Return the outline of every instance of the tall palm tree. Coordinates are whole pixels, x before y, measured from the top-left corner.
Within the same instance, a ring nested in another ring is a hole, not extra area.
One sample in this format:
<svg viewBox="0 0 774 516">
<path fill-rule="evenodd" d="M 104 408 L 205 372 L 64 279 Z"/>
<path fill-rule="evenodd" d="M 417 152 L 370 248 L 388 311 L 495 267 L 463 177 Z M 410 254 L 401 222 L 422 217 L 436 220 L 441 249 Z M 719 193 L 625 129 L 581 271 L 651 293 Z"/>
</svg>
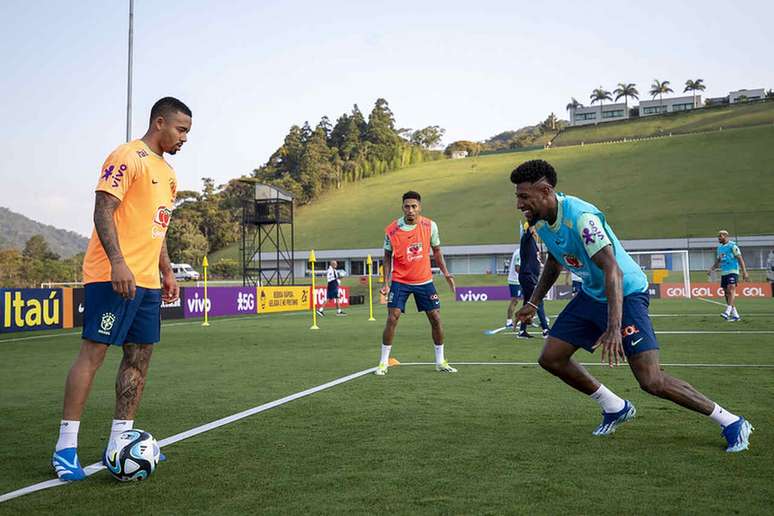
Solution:
<svg viewBox="0 0 774 516">
<path fill-rule="evenodd" d="M 634 83 L 618 83 L 618 87 L 612 92 L 616 95 L 615 99 L 616 101 L 623 96 L 625 99 L 626 111 L 627 117 L 629 112 L 628 107 L 628 97 L 639 99 L 639 93 Z"/>
<path fill-rule="evenodd" d="M 583 106 L 583 105 L 573 97 L 571 97 L 571 102 L 566 105 L 566 110 L 573 110 L 584 107 Z"/>
<path fill-rule="evenodd" d="M 664 81 L 662 82 L 655 78 L 649 93 L 654 100 L 656 96 L 659 96 L 660 102 L 660 111 L 663 111 L 663 99 L 662 97 L 664 93 L 670 93 L 674 91 L 669 87 L 670 81 Z"/>
<path fill-rule="evenodd" d="M 696 91 L 703 91 L 707 88 L 703 83 L 703 79 L 700 78 L 695 80 L 686 80 L 684 92 L 693 91 L 693 107 L 696 108 L 697 106 Z"/>
<path fill-rule="evenodd" d="M 612 97 L 610 92 L 606 90 L 601 86 L 597 87 L 599 88 L 593 90 L 590 96 L 591 100 L 591 104 L 598 101 L 600 102 L 600 111 L 602 114 L 602 111 L 604 100 L 608 100 L 612 101 Z"/>
</svg>

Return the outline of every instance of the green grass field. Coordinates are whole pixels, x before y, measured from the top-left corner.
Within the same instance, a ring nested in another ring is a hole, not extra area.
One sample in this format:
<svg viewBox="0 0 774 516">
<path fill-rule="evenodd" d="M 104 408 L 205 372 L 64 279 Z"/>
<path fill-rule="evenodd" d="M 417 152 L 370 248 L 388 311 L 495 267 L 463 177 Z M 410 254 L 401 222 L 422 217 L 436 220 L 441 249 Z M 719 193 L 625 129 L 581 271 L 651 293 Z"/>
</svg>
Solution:
<svg viewBox="0 0 774 516">
<path fill-rule="evenodd" d="M 695 135 L 688 135 L 643 142 L 561 148 L 544 151 L 494 155 L 472 159 L 434 161 L 366 180 L 326 194 L 313 204 L 298 208 L 295 231 L 295 249 L 342 249 L 382 247 L 384 226 L 401 214 L 401 194 L 412 188 L 422 193 L 424 213 L 438 222 L 443 245 L 465 245 L 516 242 L 519 214 L 516 210 L 510 171 L 522 161 L 537 158 L 549 160 L 559 172 L 558 189 L 586 199 L 604 210 L 614 230 L 622 239 L 713 236 L 719 227 L 725 227 L 735 235 L 772 234 L 774 183 L 771 179 L 774 156 L 774 125 Z M 210 256 L 213 263 L 221 257 L 238 258 L 238 244 Z"/>
<path fill-rule="evenodd" d="M 707 419 L 641 392 L 627 368 L 590 367 L 601 381 L 637 405 L 637 418 L 606 439 L 590 435 L 599 420 L 598 406 L 534 365 L 460 365 L 457 375 L 440 375 L 430 365 L 395 367 L 384 377 L 368 375 L 164 448 L 169 458 L 147 482 L 121 485 L 103 471 L 80 483 L 46 490 L 0 504 L 0 514 L 74 513 L 81 514 L 151 513 L 156 514 L 352 514 L 357 513 L 508 514 L 704 514 L 715 513 L 770 514 L 774 488 L 774 368 L 773 334 L 751 332 L 774 330 L 774 307 L 771 300 L 741 300 L 742 322 L 726 324 L 718 315 L 720 307 L 703 301 L 654 301 L 651 308 L 656 331 L 706 332 L 660 335 L 664 364 L 702 364 L 706 367 L 664 366 L 666 371 L 690 382 L 732 411 L 745 415 L 756 427 L 749 452 L 726 455 L 718 427 Z M 379 306 L 376 322 L 368 322 L 365 307 L 353 307 L 348 318 L 322 318 L 319 331 L 311 332 L 308 313 L 217 319 L 205 330 L 197 320 L 165 323 L 162 343 L 157 347 L 136 426 L 148 430 L 159 439 L 376 365 L 384 312 Z M 0 494 L 52 478 L 48 462 L 56 438 L 64 379 L 80 343 L 71 330 L 20 342 L 12 339 L 42 335 L 31 333 L 0 336 L 2 354 L 0 440 Z M 452 362 L 536 362 L 542 339 L 516 340 L 510 335 L 483 336 L 482 330 L 502 325 L 506 303 L 454 304 L 446 291 L 442 295 L 448 359 Z M 112 349 L 97 377 L 81 426 L 80 454 L 83 465 L 98 461 L 112 417 L 114 376 L 120 352 Z M 392 355 L 404 363 L 432 361 L 433 353 L 425 317 L 410 310 L 401 321 Z M 580 360 L 595 363 L 598 357 L 580 351 Z M 549 313 L 556 314 L 561 305 L 549 303 Z M 753 365 L 749 367 L 718 367 L 711 364 Z"/>
<path fill-rule="evenodd" d="M 660 136 L 671 133 L 680 134 L 723 130 L 731 128 L 770 124 L 774 124 L 774 102 L 757 102 L 759 103 L 741 104 L 655 116 L 633 118 L 625 121 L 567 128 L 552 141 L 554 146 L 578 145 L 583 142 L 587 144 L 614 140 Z"/>
</svg>

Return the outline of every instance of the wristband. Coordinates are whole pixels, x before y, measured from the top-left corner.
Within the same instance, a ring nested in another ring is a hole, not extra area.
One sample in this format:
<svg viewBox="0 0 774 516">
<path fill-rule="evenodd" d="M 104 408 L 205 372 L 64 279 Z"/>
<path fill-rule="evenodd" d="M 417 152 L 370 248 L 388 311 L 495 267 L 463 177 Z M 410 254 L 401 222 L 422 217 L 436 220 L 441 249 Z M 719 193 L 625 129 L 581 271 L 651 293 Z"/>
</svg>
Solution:
<svg viewBox="0 0 774 516">
<path fill-rule="evenodd" d="M 539 307 L 530 301 L 527 301 L 527 304 L 531 306 L 537 310 L 539 310 Z"/>
</svg>

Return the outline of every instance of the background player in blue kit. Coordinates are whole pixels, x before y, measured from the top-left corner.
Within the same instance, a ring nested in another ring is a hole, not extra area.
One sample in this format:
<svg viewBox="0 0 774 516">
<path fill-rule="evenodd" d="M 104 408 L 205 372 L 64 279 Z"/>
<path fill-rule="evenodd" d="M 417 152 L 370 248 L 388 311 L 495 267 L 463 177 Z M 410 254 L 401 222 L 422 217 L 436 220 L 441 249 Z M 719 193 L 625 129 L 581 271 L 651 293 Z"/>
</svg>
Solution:
<svg viewBox="0 0 774 516">
<path fill-rule="evenodd" d="M 720 230 L 718 234 L 718 240 L 719 244 L 716 253 L 716 260 L 709 271 L 710 276 L 715 269 L 720 268 L 721 274 L 721 287 L 724 291 L 724 293 L 727 304 L 726 308 L 720 316 L 727 320 L 736 321 L 742 319 L 739 315 L 735 304 L 736 290 L 740 268 L 745 281 L 750 280 L 743 257 L 741 252 L 735 241 L 730 240 L 729 233 L 725 230 Z"/>
<path fill-rule="evenodd" d="M 538 307 L 564 267 L 582 278 L 583 284 L 581 290 L 559 315 L 550 331 L 539 360 L 540 365 L 572 387 L 586 394 L 599 403 L 603 412 L 603 421 L 592 434 L 605 435 L 613 433 L 618 425 L 634 417 L 636 410 L 632 403 L 619 397 L 596 379 L 572 357 L 580 347 L 593 352 L 598 346 L 602 348 L 602 360 L 612 366 L 628 359 L 630 367 L 642 390 L 708 416 L 721 426 L 728 453 L 748 449 L 752 426 L 748 421 L 725 410 L 685 382 L 667 375 L 661 370 L 658 344 L 648 313 L 648 284 L 646 276 L 623 248 L 600 210 L 581 199 L 556 192 L 557 176 L 553 166 L 542 160 L 531 160 L 522 164 L 511 173 L 511 181 L 516 186 L 517 206 L 535 229 L 550 253 L 533 295 L 515 317 L 528 323 L 534 316 Z"/>
<path fill-rule="evenodd" d="M 340 274 L 337 268 L 338 264 L 334 259 L 330 264 L 326 271 L 327 286 L 326 297 L 326 301 L 334 301 L 337 309 L 337 316 L 344 316 L 347 314 L 341 309 L 339 296 Z M 322 305 L 317 309 L 317 313 L 321 316 L 325 316 L 324 311 L 325 305 Z"/>
</svg>

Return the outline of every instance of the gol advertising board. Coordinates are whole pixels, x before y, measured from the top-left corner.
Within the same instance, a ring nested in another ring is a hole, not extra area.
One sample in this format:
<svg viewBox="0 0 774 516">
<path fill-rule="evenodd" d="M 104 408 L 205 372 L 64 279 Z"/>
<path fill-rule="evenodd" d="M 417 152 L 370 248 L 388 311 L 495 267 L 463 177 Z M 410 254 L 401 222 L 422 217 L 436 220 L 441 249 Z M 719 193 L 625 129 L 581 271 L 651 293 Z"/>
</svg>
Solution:
<svg viewBox="0 0 774 516">
<path fill-rule="evenodd" d="M 63 293 L 62 289 L 0 289 L 0 333 L 62 328 L 64 308 Z"/>
<path fill-rule="evenodd" d="M 267 286 L 258 288 L 257 309 L 257 313 L 267 313 L 309 310 L 311 306 L 310 286 Z"/>
<path fill-rule="evenodd" d="M 327 300 L 327 287 L 316 287 L 315 290 L 316 301 L 316 306 L 323 306 L 326 308 L 335 308 L 335 301 L 331 300 Z M 339 287 L 339 303 L 341 307 L 346 307 L 350 306 L 350 287 Z"/>
<path fill-rule="evenodd" d="M 753 282 L 740 282 L 736 288 L 736 295 L 741 297 L 762 298 L 766 298 L 771 297 L 771 285 L 767 283 Z M 691 283 L 691 297 L 703 297 L 720 298 L 724 297 L 724 292 L 718 283 Z M 661 285 L 661 298 L 679 298 L 684 297 L 684 285 L 680 283 L 665 283 Z"/>
<path fill-rule="evenodd" d="M 193 318 L 204 317 L 205 307 L 209 307 L 208 316 L 216 316 L 250 314 L 256 314 L 256 287 L 207 287 L 207 299 L 205 300 L 203 287 L 184 287 L 182 294 L 183 312 L 185 318 Z"/>
</svg>

